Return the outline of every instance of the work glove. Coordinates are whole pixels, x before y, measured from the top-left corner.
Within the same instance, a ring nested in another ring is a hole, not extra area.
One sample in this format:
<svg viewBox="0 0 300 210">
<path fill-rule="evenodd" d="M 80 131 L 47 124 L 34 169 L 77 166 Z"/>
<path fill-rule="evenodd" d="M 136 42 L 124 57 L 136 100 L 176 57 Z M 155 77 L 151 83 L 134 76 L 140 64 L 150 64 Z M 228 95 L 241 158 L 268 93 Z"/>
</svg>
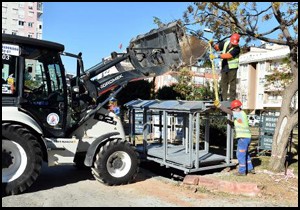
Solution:
<svg viewBox="0 0 300 210">
<path fill-rule="evenodd" d="M 216 44 L 212 47 L 217 51 L 220 51 L 219 46 L 220 45 Z"/>
<path fill-rule="evenodd" d="M 218 108 L 220 108 L 221 104 L 219 100 L 215 100 L 214 102 L 214 106 Z"/>
<path fill-rule="evenodd" d="M 210 54 L 209 56 L 210 60 L 212 60 L 216 58 L 213 54 Z"/>
</svg>

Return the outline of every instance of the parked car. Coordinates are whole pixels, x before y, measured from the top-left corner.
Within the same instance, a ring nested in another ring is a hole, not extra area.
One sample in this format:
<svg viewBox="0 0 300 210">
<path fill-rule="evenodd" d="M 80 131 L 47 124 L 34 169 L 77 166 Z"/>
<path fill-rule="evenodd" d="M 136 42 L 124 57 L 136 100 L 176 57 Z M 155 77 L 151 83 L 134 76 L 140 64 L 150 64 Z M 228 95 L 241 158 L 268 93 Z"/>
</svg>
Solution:
<svg viewBox="0 0 300 210">
<path fill-rule="evenodd" d="M 248 115 L 248 119 L 250 127 L 251 126 L 259 126 L 260 120 L 260 116 L 256 115 Z"/>
</svg>

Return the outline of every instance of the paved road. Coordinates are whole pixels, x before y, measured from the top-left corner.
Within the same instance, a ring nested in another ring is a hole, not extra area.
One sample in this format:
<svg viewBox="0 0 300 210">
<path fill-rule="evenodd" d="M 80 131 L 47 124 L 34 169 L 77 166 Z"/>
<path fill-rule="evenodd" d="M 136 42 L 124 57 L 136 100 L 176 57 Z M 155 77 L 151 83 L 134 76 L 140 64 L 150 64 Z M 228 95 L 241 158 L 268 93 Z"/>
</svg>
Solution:
<svg viewBox="0 0 300 210">
<path fill-rule="evenodd" d="M 89 169 L 85 170 L 79 170 L 72 166 L 68 166 L 50 167 L 44 166 L 41 174 L 39 178 L 29 190 L 29 191 L 23 194 L 12 196 L 7 196 L 2 198 L 2 207 L 10 207 L 14 206 L 19 207 L 24 206 L 29 207 L 33 206 L 38 207 L 46 207 L 51 206 L 55 207 L 62 206 L 64 207 L 69 206 L 104 206 L 102 207 L 117 206 L 123 207 L 128 206 L 177 206 L 171 203 L 165 202 L 155 198 L 145 196 L 139 196 L 134 189 L 139 182 L 145 181 L 145 177 L 141 172 L 138 176 L 137 182 L 134 184 L 123 186 L 105 186 L 94 179 Z"/>
</svg>

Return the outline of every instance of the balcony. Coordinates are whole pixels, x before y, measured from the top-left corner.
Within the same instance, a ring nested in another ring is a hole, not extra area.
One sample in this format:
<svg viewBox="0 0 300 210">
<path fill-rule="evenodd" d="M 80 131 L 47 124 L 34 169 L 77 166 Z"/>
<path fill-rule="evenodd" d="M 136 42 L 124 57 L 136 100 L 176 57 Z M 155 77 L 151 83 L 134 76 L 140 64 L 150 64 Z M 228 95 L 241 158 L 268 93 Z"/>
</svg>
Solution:
<svg viewBox="0 0 300 210">
<path fill-rule="evenodd" d="M 41 2 L 37 2 L 37 15 L 38 19 L 42 16 L 43 12 L 43 3 Z"/>
<path fill-rule="evenodd" d="M 37 8 L 38 12 L 44 13 L 43 12 L 43 3 L 41 2 L 37 2 Z"/>
<path fill-rule="evenodd" d="M 265 103 L 264 102 L 263 107 L 278 108 L 280 108 L 282 104 L 282 101 L 278 102 L 278 101 L 271 102 L 273 101 L 269 101 Z"/>
</svg>

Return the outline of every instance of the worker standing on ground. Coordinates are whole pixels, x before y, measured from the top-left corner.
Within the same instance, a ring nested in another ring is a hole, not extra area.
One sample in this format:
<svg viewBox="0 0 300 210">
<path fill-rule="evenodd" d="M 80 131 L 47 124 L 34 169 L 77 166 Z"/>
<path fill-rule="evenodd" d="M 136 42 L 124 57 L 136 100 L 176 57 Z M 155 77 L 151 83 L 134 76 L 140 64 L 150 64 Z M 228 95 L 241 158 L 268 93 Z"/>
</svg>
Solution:
<svg viewBox="0 0 300 210">
<path fill-rule="evenodd" d="M 232 100 L 230 109 L 227 108 L 222 105 L 221 104 L 219 100 L 215 100 L 213 105 L 220 109 L 224 112 L 233 116 L 234 122 L 235 136 L 235 140 L 236 138 L 238 142 L 237 149 L 237 154 L 236 154 L 238 161 L 239 166 L 237 175 L 242 176 L 247 175 L 245 174 L 250 173 L 254 174 L 255 173 L 250 156 L 248 151 L 251 139 L 251 132 L 249 126 L 249 124 L 246 113 L 242 110 L 242 103 L 238 100 Z"/>
<path fill-rule="evenodd" d="M 240 47 L 239 46 L 240 35 L 236 33 L 235 33 L 229 38 L 231 39 L 225 42 L 224 41 L 214 45 L 214 49 L 217 51 L 221 51 L 222 52 L 219 57 L 220 58 L 222 59 L 221 70 L 221 79 L 220 84 L 222 99 L 220 100 L 227 101 L 228 99 L 228 88 L 229 90 L 229 100 L 232 101 L 236 98 L 236 89 L 237 77 L 237 73 L 239 62 Z M 215 57 L 211 53 L 210 58 L 210 59 L 214 59 Z"/>
</svg>

